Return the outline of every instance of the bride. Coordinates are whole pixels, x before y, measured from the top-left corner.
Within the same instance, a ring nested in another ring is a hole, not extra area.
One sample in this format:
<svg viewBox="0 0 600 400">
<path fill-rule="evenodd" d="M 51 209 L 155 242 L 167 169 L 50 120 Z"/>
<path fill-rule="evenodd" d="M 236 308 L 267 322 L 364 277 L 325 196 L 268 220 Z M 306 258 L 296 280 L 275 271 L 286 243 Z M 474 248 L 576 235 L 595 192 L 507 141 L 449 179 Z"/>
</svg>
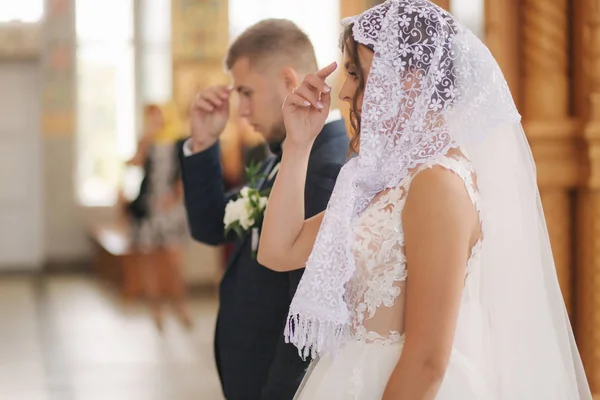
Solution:
<svg viewBox="0 0 600 400">
<path fill-rule="evenodd" d="M 311 400 L 325 399 L 560 400 L 592 399 L 559 288 L 536 183 L 534 163 L 512 98 L 499 68 L 486 47 L 451 15 L 426 0 L 390 0 L 344 22 L 345 32 L 342 42 L 347 76 L 339 98 L 350 103 L 354 137 L 351 150 L 355 154 L 342 169 L 326 212 L 304 221 L 304 192 L 307 163 L 313 141 L 327 118 L 331 89 L 324 81 L 336 68 L 335 63 L 308 77 L 286 99 L 283 109 L 287 134 L 281 166 L 266 211 L 258 256 L 261 263 L 278 272 L 307 267 L 290 308 L 285 334 L 303 356 L 314 359 L 295 398 Z"/>
</svg>

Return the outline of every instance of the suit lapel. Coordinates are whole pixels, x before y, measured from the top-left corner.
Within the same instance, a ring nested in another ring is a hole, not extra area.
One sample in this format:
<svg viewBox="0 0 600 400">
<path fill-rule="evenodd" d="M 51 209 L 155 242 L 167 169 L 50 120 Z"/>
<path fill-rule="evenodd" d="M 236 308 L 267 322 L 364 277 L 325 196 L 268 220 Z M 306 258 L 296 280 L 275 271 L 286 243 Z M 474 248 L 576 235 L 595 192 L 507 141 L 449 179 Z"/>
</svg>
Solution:
<svg viewBox="0 0 600 400">
<path fill-rule="evenodd" d="M 280 156 L 274 156 L 269 159 L 265 161 L 265 166 L 263 172 L 264 176 L 257 182 L 257 189 L 260 191 L 264 190 L 268 184 L 274 177 L 269 178 L 272 170 L 275 164 L 280 160 Z M 230 260 L 230 264 L 232 264 L 236 261 L 239 256 L 241 251 L 245 246 L 247 242 L 251 236 L 251 231 L 247 231 L 244 235 L 240 240 L 240 243 L 236 250 L 232 255 Z"/>
<path fill-rule="evenodd" d="M 269 180 L 269 175 L 275 163 L 279 157 L 275 156 L 273 156 L 268 160 L 266 161 L 266 165 L 263 172 L 263 176 L 257 183 L 257 189 L 260 191 L 264 189 Z"/>
</svg>

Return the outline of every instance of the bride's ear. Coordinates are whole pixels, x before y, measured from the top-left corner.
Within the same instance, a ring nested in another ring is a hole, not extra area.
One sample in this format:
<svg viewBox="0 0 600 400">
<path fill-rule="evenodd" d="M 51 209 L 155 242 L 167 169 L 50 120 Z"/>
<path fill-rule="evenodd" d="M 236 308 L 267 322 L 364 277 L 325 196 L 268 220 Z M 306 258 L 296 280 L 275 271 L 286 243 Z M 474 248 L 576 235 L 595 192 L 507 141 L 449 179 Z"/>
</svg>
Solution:
<svg viewBox="0 0 600 400">
<path fill-rule="evenodd" d="M 285 67 L 282 71 L 282 74 L 285 86 L 288 92 L 291 92 L 295 87 L 299 86 L 303 77 L 299 77 L 297 73 L 293 68 L 289 67 Z"/>
</svg>

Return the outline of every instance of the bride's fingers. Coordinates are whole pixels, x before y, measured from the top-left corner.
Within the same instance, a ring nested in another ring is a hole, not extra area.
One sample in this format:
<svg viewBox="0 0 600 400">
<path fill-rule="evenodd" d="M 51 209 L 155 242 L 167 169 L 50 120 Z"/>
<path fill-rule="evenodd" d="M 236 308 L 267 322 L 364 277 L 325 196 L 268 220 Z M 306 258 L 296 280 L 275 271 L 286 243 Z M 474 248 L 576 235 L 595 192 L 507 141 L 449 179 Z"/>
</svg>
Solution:
<svg viewBox="0 0 600 400">
<path fill-rule="evenodd" d="M 301 87 L 302 89 L 297 90 L 300 94 L 306 97 L 317 110 L 326 112 L 329 110 L 331 101 L 331 88 L 322 80 L 315 75 L 308 75 L 305 79 Z"/>
<path fill-rule="evenodd" d="M 323 105 L 323 109 L 325 112 L 329 112 L 331 101 L 331 92 L 329 91 L 327 92 L 323 92 L 321 95 L 321 102 Z"/>
<path fill-rule="evenodd" d="M 290 105 L 303 108 L 307 108 L 307 107 L 311 106 L 311 103 L 303 97 L 295 93 L 289 93 L 286 98 L 284 105 Z"/>
<path fill-rule="evenodd" d="M 323 68 L 316 73 L 316 76 L 323 80 L 324 80 L 330 75 L 337 69 L 337 62 L 334 62 Z"/>
<path fill-rule="evenodd" d="M 316 74 L 310 74 L 305 77 L 302 83 L 295 91 L 295 92 L 303 97 L 311 103 L 311 105 L 319 110 L 328 110 L 331 102 L 331 87 L 325 83 L 325 79 L 334 72 L 337 67 L 337 63 L 335 62 L 318 71 Z"/>
<path fill-rule="evenodd" d="M 309 101 L 312 106 L 318 109 L 322 109 L 323 105 L 319 98 L 320 93 L 310 87 L 304 83 L 302 85 L 296 88 L 294 94 L 298 95 L 308 101 Z"/>
<path fill-rule="evenodd" d="M 308 74 L 304 79 L 303 84 L 309 86 L 309 88 L 313 89 L 319 93 L 328 93 L 332 90 L 331 89 L 325 82 L 325 81 L 316 75 L 314 74 Z"/>
</svg>

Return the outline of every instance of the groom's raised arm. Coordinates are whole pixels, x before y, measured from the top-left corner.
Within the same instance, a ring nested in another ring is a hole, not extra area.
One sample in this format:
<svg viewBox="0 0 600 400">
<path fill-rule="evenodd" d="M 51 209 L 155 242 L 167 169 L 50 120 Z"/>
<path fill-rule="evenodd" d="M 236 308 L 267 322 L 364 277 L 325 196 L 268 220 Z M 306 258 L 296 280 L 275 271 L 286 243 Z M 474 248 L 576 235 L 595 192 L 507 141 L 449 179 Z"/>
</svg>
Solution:
<svg viewBox="0 0 600 400">
<path fill-rule="evenodd" d="M 223 183 L 223 174 L 221 165 L 220 148 L 218 143 L 203 151 L 193 155 L 189 146 L 190 140 L 181 143 L 179 154 L 184 192 L 185 204 L 191 235 L 197 241 L 211 245 L 217 245 L 232 239 L 225 237 L 225 231 L 223 221 L 226 204 L 232 196 L 225 193 Z"/>
</svg>

